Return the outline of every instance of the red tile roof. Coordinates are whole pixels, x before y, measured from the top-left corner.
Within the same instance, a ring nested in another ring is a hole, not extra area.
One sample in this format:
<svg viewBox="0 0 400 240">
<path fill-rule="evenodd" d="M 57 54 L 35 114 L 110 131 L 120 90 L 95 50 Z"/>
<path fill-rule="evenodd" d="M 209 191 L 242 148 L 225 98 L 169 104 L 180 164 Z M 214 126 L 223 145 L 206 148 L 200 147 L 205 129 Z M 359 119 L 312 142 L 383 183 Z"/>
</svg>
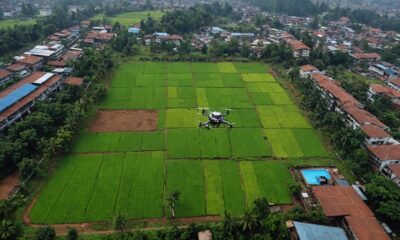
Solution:
<svg viewBox="0 0 400 240">
<path fill-rule="evenodd" d="M 400 87 L 400 78 L 393 78 L 395 79 L 390 79 L 389 82 L 395 85 Z"/>
<path fill-rule="evenodd" d="M 12 75 L 12 73 L 6 70 L 0 70 L 0 79 L 3 79 L 8 77 Z"/>
<path fill-rule="evenodd" d="M 345 91 L 344 89 L 337 85 L 335 81 L 330 79 L 329 77 L 323 74 L 319 73 L 315 73 L 311 75 L 311 78 L 315 81 L 318 86 L 322 88 L 326 91 L 328 92 L 337 99 L 339 105 L 343 105 L 347 103 L 351 103 L 358 106 L 362 106 L 362 104 L 350 94 Z"/>
<path fill-rule="evenodd" d="M 400 145 L 396 145 L 392 144 L 390 145 L 379 145 L 367 146 L 368 150 L 381 161 L 390 160 L 400 160 Z"/>
<path fill-rule="evenodd" d="M 79 86 L 83 84 L 83 78 L 73 77 L 68 77 L 64 82 L 65 84 L 72 85 L 77 85 Z"/>
<path fill-rule="evenodd" d="M 357 240 L 390 240 L 390 238 L 383 229 L 375 217 L 364 218 L 356 217 L 345 217 L 346 220 L 350 228 L 353 233 L 357 238 Z"/>
<path fill-rule="evenodd" d="M 16 62 L 23 64 L 29 65 L 33 65 L 37 64 L 43 60 L 43 58 L 35 56 L 29 55 L 25 55 L 25 56 Z"/>
<path fill-rule="evenodd" d="M 48 60 L 47 65 L 55 67 L 65 67 L 66 65 L 66 63 L 62 61 L 49 61 Z"/>
<path fill-rule="evenodd" d="M 341 186 L 337 185 L 335 186 L 318 186 L 312 187 L 312 191 L 320 204 L 324 212 L 327 217 L 351 216 L 368 217 L 373 217 L 374 214 L 357 194 L 354 189 L 350 186 Z"/>
<path fill-rule="evenodd" d="M 302 42 L 294 39 L 285 39 L 286 42 L 295 50 L 310 50 L 310 48 Z"/>
<path fill-rule="evenodd" d="M 386 138 L 392 136 L 384 130 L 379 127 L 376 126 L 371 124 L 364 124 L 362 125 L 361 126 L 361 130 L 367 137 L 374 138 Z"/>
<path fill-rule="evenodd" d="M 355 53 L 351 55 L 353 56 L 353 57 L 358 60 L 362 60 L 375 59 L 379 59 L 381 56 L 377 53 Z"/>
<path fill-rule="evenodd" d="M 311 65 L 307 64 L 308 65 L 304 65 L 300 67 L 302 71 L 306 72 L 317 71 L 319 70 L 315 67 Z"/>
<path fill-rule="evenodd" d="M 378 94 L 382 94 L 387 96 L 391 98 L 400 98 L 400 92 L 386 86 L 378 84 L 371 84 L 370 87 L 374 92 Z"/>
<path fill-rule="evenodd" d="M 400 164 L 392 164 L 388 165 L 388 167 L 396 177 L 400 178 Z"/>
<path fill-rule="evenodd" d="M 17 63 L 6 67 L 6 69 L 12 72 L 18 72 L 23 70 L 27 68 L 25 65 L 18 63 Z"/>
<path fill-rule="evenodd" d="M 373 213 L 358 195 L 351 186 L 343 186 L 337 185 L 335 186 L 318 186 L 312 187 L 312 191 L 320 204 L 324 212 L 327 217 L 345 217 L 349 227 L 358 240 L 371 240 L 375 239 L 388 240 L 390 239 L 376 219 Z"/>
<path fill-rule="evenodd" d="M 351 104 L 348 105 L 344 106 L 343 105 L 343 110 L 348 114 L 356 121 L 361 125 L 364 124 L 373 124 L 383 129 L 389 128 L 372 114 L 367 111 L 356 106 Z"/>
</svg>

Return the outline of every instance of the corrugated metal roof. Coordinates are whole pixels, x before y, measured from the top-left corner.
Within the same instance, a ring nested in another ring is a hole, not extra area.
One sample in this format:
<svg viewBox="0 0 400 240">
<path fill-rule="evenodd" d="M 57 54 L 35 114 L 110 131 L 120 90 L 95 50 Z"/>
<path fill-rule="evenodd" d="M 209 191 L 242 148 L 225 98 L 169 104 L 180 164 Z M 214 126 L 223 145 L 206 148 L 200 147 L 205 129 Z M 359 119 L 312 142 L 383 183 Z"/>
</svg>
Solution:
<svg viewBox="0 0 400 240">
<path fill-rule="evenodd" d="M 47 73 L 32 83 L 40 85 L 47 81 L 48 80 L 55 75 L 52 73 Z"/>
<path fill-rule="evenodd" d="M 35 85 L 31 84 L 25 84 L 20 87 L 16 89 L 12 92 L 6 96 L 0 99 L 0 112 L 2 112 L 20 100 L 32 92 L 37 88 Z"/>
<path fill-rule="evenodd" d="M 337 227 L 333 227 L 313 224 L 294 221 L 294 225 L 298 234 L 300 240 L 322 240 L 320 239 L 329 240 L 346 240 L 348 239 L 343 229 Z"/>
</svg>

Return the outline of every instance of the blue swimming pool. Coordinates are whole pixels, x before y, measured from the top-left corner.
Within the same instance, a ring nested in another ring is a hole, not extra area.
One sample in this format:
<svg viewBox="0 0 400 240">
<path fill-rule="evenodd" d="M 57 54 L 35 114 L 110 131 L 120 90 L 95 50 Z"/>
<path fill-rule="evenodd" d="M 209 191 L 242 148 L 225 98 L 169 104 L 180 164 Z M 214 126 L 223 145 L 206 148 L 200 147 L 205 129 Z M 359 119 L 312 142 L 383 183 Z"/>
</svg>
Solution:
<svg viewBox="0 0 400 240">
<path fill-rule="evenodd" d="M 328 181 L 332 178 L 331 177 L 328 170 L 326 169 L 303 169 L 305 170 L 301 170 L 301 172 L 307 184 L 312 185 L 320 185 L 319 179 L 321 176 L 325 177 Z"/>
</svg>

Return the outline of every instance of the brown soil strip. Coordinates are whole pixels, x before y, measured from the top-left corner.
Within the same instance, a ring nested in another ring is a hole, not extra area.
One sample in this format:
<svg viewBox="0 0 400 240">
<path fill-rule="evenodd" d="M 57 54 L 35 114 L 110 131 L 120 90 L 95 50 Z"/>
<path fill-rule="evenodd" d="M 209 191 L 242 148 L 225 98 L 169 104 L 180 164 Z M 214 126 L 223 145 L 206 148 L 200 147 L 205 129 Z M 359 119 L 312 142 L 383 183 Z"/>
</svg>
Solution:
<svg viewBox="0 0 400 240">
<path fill-rule="evenodd" d="M 153 131 L 157 129 L 157 125 L 158 115 L 157 111 L 153 110 L 99 110 L 89 128 L 90 131 L 95 132 L 111 132 L 134 131 Z"/>
<path fill-rule="evenodd" d="M 19 182 L 19 176 L 17 172 L 14 172 L 14 173 L 10 175 L 4 179 L 0 182 L 0 200 L 4 200 L 7 199 L 12 190 L 16 187 Z"/>
</svg>

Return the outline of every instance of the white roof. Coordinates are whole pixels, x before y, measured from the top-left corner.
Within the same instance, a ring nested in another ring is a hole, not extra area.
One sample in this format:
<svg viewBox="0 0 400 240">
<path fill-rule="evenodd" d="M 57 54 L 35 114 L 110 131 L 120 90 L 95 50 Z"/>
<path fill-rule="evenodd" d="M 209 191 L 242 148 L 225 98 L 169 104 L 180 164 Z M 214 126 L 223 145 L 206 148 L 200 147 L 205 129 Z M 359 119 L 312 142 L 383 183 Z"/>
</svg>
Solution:
<svg viewBox="0 0 400 240">
<path fill-rule="evenodd" d="M 41 77 L 32 83 L 40 85 L 47 81 L 48 80 L 55 75 L 52 73 L 47 73 L 45 74 Z"/>
</svg>

